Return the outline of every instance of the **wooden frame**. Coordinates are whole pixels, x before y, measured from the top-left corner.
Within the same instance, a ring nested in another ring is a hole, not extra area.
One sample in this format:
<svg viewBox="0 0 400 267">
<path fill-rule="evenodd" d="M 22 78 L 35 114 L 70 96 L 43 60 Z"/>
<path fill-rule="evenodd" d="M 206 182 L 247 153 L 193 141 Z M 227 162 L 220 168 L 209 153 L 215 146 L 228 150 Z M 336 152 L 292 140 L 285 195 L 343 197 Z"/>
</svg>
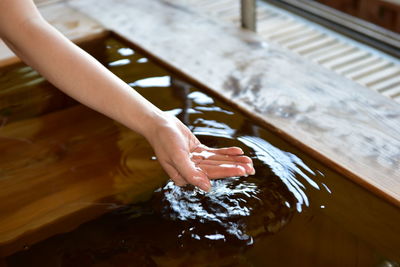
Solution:
<svg viewBox="0 0 400 267">
<path fill-rule="evenodd" d="M 338 32 L 356 40 L 360 41 L 385 52 L 400 59 L 400 34 L 393 32 L 369 22 L 349 15 L 322 4 L 315 1 L 301 0 L 264 0 L 264 1 L 289 10 L 316 22 Z"/>
</svg>

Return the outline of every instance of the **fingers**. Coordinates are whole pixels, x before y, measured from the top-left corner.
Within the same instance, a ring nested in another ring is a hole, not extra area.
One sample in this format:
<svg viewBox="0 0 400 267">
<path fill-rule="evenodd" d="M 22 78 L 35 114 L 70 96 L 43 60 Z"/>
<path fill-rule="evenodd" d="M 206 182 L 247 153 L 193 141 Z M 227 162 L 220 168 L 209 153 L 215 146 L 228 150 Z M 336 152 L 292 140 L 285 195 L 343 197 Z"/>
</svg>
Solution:
<svg viewBox="0 0 400 267">
<path fill-rule="evenodd" d="M 252 161 L 249 157 L 245 156 L 229 155 L 223 155 L 219 154 L 209 153 L 205 155 L 204 153 L 191 153 L 192 155 L 192 159 L 195 163 L 199 163 L 199 162 L 204 160 L 223 161 L 227 161 L 241 163 L 252 163 Z"/>
<path fill-rule="evenodd" d="M 242 166 L 241 165 L 229 164 L 213 165 L 203 164 L 199 164 L 199 166 L 207 175 L 210 179 L 216 179 L 230 177 L 239 176 L 243 176 L 247 175 L 246 169 Z"/>
<path fill-rule="evenodd" d="M 235 175 L 233 176 L 238 176 L 254 174 L 255 172 L 252 161 L 249 157 L 241 155 L 218 154 L 217 152 L 226 151 L 228 150 L 224 149 L 211 149 L 201 144 L 195 151 L 191 153 L 191 160 L 197 165 L 201 164 L 204 165 L 211 165 L 218 166 L 223 165 L 232 167 L 237 169 L 234 171 Z M 223 169 L 213 168 L 213 173 L 216 173 L 216 171 L 224 171 Z M 219 178 L 229 177 L 229 173 L 225 175 L 221 175 Z M 243 175 L 239 166 L 246 171 Z M 227 149 L 232 152 L 232 148 L 228 148 Z M 219 177 L 212 177 L 217 178 Z"/>
<path fill-rule="evenodd" d="M 174 182 L 177 186 L 184 186 L 188 183 L 186 181 L 179 173 L 175 168 L 167 164 L 163 164 L 163 167 L 165 171 L 166 171 L 168 175 Z"/>
<path fill-rule="evenodd" d="M 187 156 L 182 155 L 175 160 L 174 166 L 166 164 L 164 167 L 170 177 L 176 185 L 183 186 L 189 183 L 205 191 L 209 191 L 212 188 L 209 179 L 217 179 L 229 177 L 233 177 L 251 175 L 256 174 L 250 158 L 243 156 L 216 157 L 219 159 L 235 159 L 238 161 L 226 160 L 221 160 L 209 159 L 203 160 L 201 157 L 198 162 L 194 162 Z"/>
<path fill-rule="evenodd" d="M 190 160 L 190 156 L 184 152 L 182 151 L 180 152 L 176 152 L 179 154 L 175 156 L 174 163 L 176 168 L 179 174 L 189 183 L 198 187 L 203 190 L 208 192 L 210 190 L 211 186 L 209 179 L 205 173 L 201 170 L 198 168 L 196 168 L 195 164 Z"/>
<path fill-rule="evenodd" d="M 226 148 L 218 148 L 214 149 L 208 148 L 207 150 L 211 152 L 217 153 L 217 154 L 234 155 L 240 155 L 244 154 L 243 150 L 241 148 L 235 147 L 230 147 Z"/>
<path fill-rule="evenodd" d="M 227 155 L 243 155 L 244 153 L 242 149 L 238 147 L 217 148 L 210 148 L 204 145 L 200 145 L 192 152 L 198 152 L 207 151 L 211 153 Z"/>
<path fill-rule="evenodd" d="M 251 161 L 249 162 L 240 162 L 228 160 L 224 161 L 225 160 L 208 160 L 210 159 L 203 160 L 199 160 L 197 161 L 192 159 L 196 165 L 196 166 L 205 165 L 221 166 L 222 165 L 226 166 L 230 165 L 231 166 L 235 166 L 244 168 L 246 172 L 245 175 L 251 175 L 255 173 L 255 170 Z"/>
<path fill-rule="evenodd" d="M 171 163 L 164 166 L 164 168 L 170 177 L 175 183 L 176 185 L 181 186 L 188 184 L 188 183 L 198 187 L 203 190 L 208 192 L 211 188 L 210 179 L 214 179 L 230 177 L 251 175 L 255 173 L 252 161 L 249 157 L 241 155 L 243 154 L 243 150 L 237 147 L 221 148 L 215 149 L 200 145 L 190 154 L 183 150 L 176 151 Z"/>
</svg>

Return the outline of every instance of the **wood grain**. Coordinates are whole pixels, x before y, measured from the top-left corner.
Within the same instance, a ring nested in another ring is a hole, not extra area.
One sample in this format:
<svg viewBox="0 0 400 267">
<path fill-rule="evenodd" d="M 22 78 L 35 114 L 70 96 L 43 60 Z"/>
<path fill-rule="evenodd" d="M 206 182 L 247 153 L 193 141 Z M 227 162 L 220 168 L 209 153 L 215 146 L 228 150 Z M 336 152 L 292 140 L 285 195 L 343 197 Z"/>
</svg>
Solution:
<svg viewBox="0 0 400 267">
<path fill-rule="evenodd" d="M 102 115 L 80 105 L 33 119 L 12 123 L 0 129 L 0 255 L 6 255 L 57 233 L 68 231 L 84 222 L 129 202 L 143 200 L 150 196 L 153 191 L 165 181 L 166 177 L 156 161 L 152 160 L 153 153 L 151 148 L 143 138 Z"/>
<path fill-rule="evenodd" d="M 252 117 L 258 119 L 266 125 L 324 162 L 360 184 L 399 206 L 400 201 L 400 105 L 372 91 L 303 59 L 287 50 L 265 42 L 252 33 L 241 30 L 201 14 L 184 5 L 184 1 L 169 1 L 153 0 L 147 1 L 131 0 L 111 1 L 80 0 L 68 2 L 74 7 L 97 20 L 111 30 L 121 35 L 174 69 L 187 76 L 199 86 L 205 88 L 237 106 Z"/>
<path fill-rule="evenodd" d="M 7 66 L 1 68 L 0 82 L 1 86 L 0 95 L 0 126 L 20 120 L 32 118 L 38 116 L 77 104 L 77 102 L 54 87 L 37 72 L 30 67 L 22 63 L 18 63 Z M 104 49 L 106 45 L 103 38 L 80 43 L 80 46 L 89 53 L 102 62 L 107 62 L 107 53 Z M 139 71 L 135 71 L 128 74 L 136 77 Z M 139 70 L 149 73 L 149 69 L 143 68 Z"/>
<path fill-rule="evenodd" d="M 55 88 L 38 73 L 31 68 L 22 64 L 4 67 L 1 69 L 0 84 L 1 84 L 0 97 L 0 126 L 16 121 L 37 116 L 76 104 L 76 102 Z"/>
</svg>

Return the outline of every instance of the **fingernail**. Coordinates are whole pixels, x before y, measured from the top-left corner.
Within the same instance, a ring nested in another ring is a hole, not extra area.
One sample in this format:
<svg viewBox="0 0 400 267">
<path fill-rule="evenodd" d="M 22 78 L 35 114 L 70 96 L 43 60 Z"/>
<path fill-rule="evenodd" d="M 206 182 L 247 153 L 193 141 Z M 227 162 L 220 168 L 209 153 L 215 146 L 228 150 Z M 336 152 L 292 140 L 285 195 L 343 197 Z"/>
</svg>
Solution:
<svg viewBox="0 0 400 267">
<path fill-rule="evenodd" d="M 247 173 L 246 169 L 242 166 L 238 165 L 235 166 L 240 169 L 242 173 L 242 175 L 246 175 Z"/>
<path fill-rule="evenodd" d="M 247 163 L 252 165 L 253 163 L 251 158 L 246 156 L 243 156 L 247 162 Z"/>
<path fill-rule="evenodd" d="M 210 183 L 206 182 L 202 182 L 201 185 L 201 187 L 200 187 L 203 191 L 208 192 L 210 191 L 211 187 Z"/>
<path fill-rule="evenodd" d="M 198 187 L 204 191 L 209 192 L 211 188 L 211 185 L 209 181 L 205 181 L 204 178 L 200 177 L 193 177 L 198 180 L 199 180 L 199 185 Z"/>
<path fill-rule="evenodd" d="M 249 174 L 252 175 L 256 174 L 255 173 L 255 170 L 253 166 L 253 164 L 249 163 L 248 162 L 247 166 L 250 167 L 251 170 Z"/>
</svg>

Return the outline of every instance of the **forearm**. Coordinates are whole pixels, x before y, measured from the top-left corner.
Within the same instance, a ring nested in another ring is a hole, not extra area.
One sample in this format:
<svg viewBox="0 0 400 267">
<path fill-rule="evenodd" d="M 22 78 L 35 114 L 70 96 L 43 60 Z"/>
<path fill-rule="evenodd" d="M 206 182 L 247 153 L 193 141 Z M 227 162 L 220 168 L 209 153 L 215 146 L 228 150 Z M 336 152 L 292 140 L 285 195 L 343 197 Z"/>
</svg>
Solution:
<svg viewBox="0 0 400 267">
<path fill-rule="evenodd" d="M 141 96 L 129 86 L 109 71 L 88 54 L 73 44 L 46 22 L 42 18 L 35 7 L 32 0 L 0 0 L 0 36 L 19 57 L 38 71 L 58 88 L 82 103 L 122 123 L 146 137 L 152 146 L 161 165 L 176 184 L 183 185 L 188 183 L 198 186 L 207 192 L 210 188 L 210 178 L 217 178 L 255 174 L 250 158 L 242 156 L 243 152 L 240 148 L 233 147 L 229 148 L 213 149 L 203 146 L 187 127 L 174 117 L 166 115 L 156 107 Z"/>
<path fill-rule="evenodd" d="M 93 58 L 68 40 L 46 22 L 39 17 L 31 20 L 23 24 L 20 28 L 19 34 L 11 36 L 13 38 L 5 38 L 5 40 L 17 54 L 23 60 L 37 70 L 52 83 L 67 94 L 84 104 L 122 123 L 128 127 L 146 136 L 150 124 L 162 117 L 162 112 L 152 104 L 142 97 L 128 85 L 113 74 Z"/>
</svg>

